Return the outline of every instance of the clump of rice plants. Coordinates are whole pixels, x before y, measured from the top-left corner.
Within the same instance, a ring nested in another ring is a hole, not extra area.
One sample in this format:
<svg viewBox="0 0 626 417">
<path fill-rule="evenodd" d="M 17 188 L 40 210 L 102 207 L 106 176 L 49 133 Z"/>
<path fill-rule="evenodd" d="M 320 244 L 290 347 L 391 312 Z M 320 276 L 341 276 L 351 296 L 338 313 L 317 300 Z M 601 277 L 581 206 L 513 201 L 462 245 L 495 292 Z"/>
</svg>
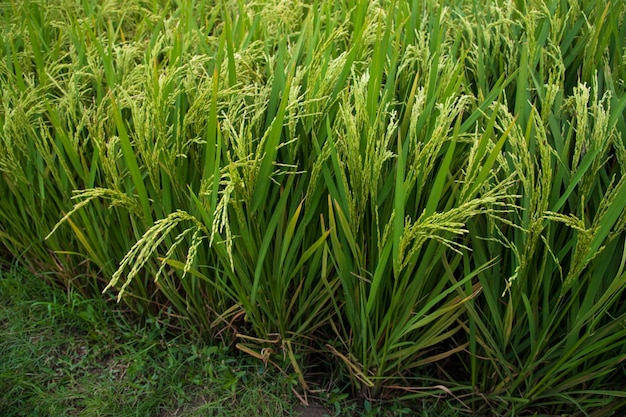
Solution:
<svg viewBox="0 0 626 417">
<path fill-rule="evenodd" d="M 267 364 L 293 371 L 306 391 L 308 368 L 322 352 L 349 378 L 355 391 L 367 398 L 445 396 L 466 413 L 607 413 L 626 404 L 619 381 L 626 353 L 625 310 L 623 306 L 626 210 L 625 27 L 623 2 L 550 0 L 513 2 L 464 0 L 430 1 L 258 1 L 105 2 L 33 0 L 2 5 L 0 133 L 0 241 L 6 258 L 21 259 L 32 271 L 45 271 L 57 283 L 91 295 L 110 292 L 144 318 L 169 308 L 195 337 L 234 346 Z"/>
</svg>

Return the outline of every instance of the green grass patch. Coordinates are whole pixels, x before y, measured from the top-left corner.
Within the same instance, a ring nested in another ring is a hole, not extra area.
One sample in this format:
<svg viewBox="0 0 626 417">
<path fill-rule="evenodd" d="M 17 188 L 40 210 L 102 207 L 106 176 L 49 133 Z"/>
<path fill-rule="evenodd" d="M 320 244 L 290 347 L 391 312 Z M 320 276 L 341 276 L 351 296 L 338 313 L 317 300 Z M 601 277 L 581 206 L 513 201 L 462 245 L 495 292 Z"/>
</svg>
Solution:
<svg viewBox="0 0 626 417">
<path fill-rule="evenodd" d="M 73 292 L 68 293 L 42 285 L 39 279 L 29 274 L 14 271 L 1 273 L 0 282 L 0 322 L 2 337 L 0 344 L 0 412 L 6 416 L 215 416 L 250 415 L 269 416 L 290 415 L 295 398 L 288 388 L 295 385 L 295 379 L 290 380 L 248 360 L 229 355 L 228 349 L 196 344 L 182 336 L 175 337 L 168 329 L 167 317 L 155 318 L 142 325 L 128 321 L 126 314 L 113 310 L 101 300 L 85 299 Z"/>
</svg>

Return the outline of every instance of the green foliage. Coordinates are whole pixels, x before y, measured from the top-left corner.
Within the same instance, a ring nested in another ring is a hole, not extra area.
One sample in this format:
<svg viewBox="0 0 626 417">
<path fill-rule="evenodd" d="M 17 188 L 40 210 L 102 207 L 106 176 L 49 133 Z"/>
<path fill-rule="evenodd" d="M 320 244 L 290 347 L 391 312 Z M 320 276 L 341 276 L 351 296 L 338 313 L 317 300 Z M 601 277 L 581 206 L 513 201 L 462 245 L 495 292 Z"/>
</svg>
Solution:
<svg viewBox="0 0 626 417">
<path fill-rule="evenodd" d="M 563 0 L 523 1 L 316 1 L 212 2 L 33 1 L 3 3 L 0 72 L 0 240 L 7 257 L 19 258 L 34 271 L 45 271 L 50 280 L 84 294 L 112 294 L 145 319 L 170 309 L 184 329 L 210 341 L 219 339 L 269 364 L 294 373 L 307 389 L 306 366 L 320 352 L 331 355 L 352 381 L 354 389 L 370 400 L 401 392 L 410 398 L 444 394 L 458 403 L 459 411 L 502 414 L 610 411 L 624 405 L 623 387 L 616 384 L 626 353 L 625 319 L 626 129 L 625 3 Z"/>
</svg>

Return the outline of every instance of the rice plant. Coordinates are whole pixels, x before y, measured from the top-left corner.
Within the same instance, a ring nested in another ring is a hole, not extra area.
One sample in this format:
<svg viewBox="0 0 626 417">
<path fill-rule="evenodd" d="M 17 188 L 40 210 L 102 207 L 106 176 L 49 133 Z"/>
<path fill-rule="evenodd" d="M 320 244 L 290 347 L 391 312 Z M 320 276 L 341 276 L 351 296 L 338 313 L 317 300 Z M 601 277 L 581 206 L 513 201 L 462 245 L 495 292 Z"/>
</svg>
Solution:
<svg viewBox="0 0 626 417">
<path fill-rule="evenodd" d="M 355 391 L 370 399 L 402 394 L 406 398 L 445 395 L 464 412 L 507 414 L 533 413 L 608 412 L 624 405 L 623 387 L 617 384 L 625 356 L 623 290 L 625 285 L 626 157 L 624 6 L 622 2 L 568 1 L 365 1 L 153 1 L 32 0 L 3 2 L 0 71 L 0 256 L 23 261 L 30 269 L 87 295 L 111 294 L 145 319 L 170 308 L 182 329 L 212 342 L 233 346 L 268 364 L 295 372 L 306 391 L 308 368 L 318 365 L 320 353 L 346 374 Z"/>
</svg>

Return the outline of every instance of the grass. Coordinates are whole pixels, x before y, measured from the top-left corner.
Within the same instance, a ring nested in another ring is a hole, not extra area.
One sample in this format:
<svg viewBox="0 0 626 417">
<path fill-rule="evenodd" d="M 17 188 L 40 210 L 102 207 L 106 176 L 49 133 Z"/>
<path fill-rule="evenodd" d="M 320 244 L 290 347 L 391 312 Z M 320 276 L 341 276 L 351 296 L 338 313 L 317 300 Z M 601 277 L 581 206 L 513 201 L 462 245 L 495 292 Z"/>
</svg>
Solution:
<svg viewBox="0 0 626 417">
<path fill-rule="evenodd" d="M 206 344 L 233 347 L 265 366 L 294 377 L 303 392 L 315 392 L 313 374 L 327 361 L 330 374 L 348 376 L 350 389 L 370 404 L 395 397 L 414 401 L 444 395 L 460 414 L 606 414 L 624 408 L 623 364 L 626 357 L 625 252 L 626 221 L 625 2 L 560 0 L 479 2 L 475 0 L 416 1 L 218 1 L 152 1 L 31 0 L 2 2 L 0 49 L 0 237 L 2 258 L 20 264 L 71 294 L 117 301 L 142 324 L 175 317 L 168 325 Z"/>
<path fill-rule="evenodd" d="M 84 299 L 79 295 L 40 285 L 39 279 L 20 271 L 2 272 L 0 279 L 0 298 L 2 302 L 0 317 L 2 340 L 0 344 L 2 359 L 0 363 L 0 412 L 6 416 L 96 416 L 176 416 L 289 415 L 295 399 L 289 388 L 294 382 L 250 362 L 231 355 L 223 348 L 198 345 L 182 337 L 167 333 L 167 317 L 156 318 L 142 325 L 130 322 L 122 312 L 114 311 L 101 300 Z"/>
<path fill-rule="evenodd" d="M 19 269 L 11 268 L 0 273 L 0 333 L 2 337 L 0 344 L 0 412 L 4 416 L 220 416 L 275 416 L 308 415 L 291 388 L 298 388 L 297 375 L 283 375 L 227 348 L 199 344 L 187 335 L 173 332 L 166 316 L 140 324 L 129 321 L 128 313 L 115 308 L 101 299 L 85 299 L 79 294 L 40 284 L 40 279 Z M 344 382 L 321 378 L 320 382 L 327 388 L 307 397 L 312 404 L 319 404 L 332 416 L 365 415 L 369 416 L 428 415 L 436 410 L 440 414 L 447 409 L 433 401 L 423 401 L 418 410 L 395 400 L 381 404 L 359 401 L 350 396 Z"/>
</svg>

